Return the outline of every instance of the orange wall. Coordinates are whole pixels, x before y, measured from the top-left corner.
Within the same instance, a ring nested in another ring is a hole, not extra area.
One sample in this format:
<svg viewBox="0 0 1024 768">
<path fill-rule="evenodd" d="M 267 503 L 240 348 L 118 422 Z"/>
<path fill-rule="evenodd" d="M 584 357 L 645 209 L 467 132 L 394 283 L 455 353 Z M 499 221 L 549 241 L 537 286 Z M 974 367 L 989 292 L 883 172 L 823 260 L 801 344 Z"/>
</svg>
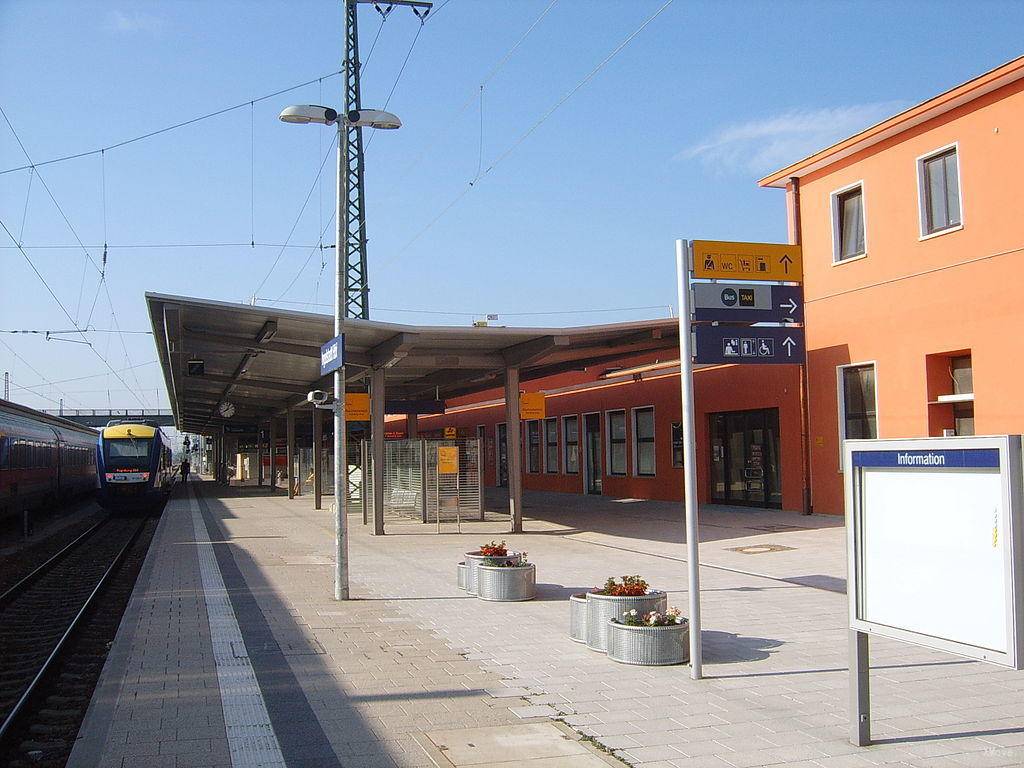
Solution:
<svg viewBox="0 0 1024 768">
<path fill-rule="evenodd" d="M 672 467 L 671 423 L 681 420 L 679 373 L 652 372 L 644 374 L 642 380 L 600 386 L 582 391 L 547 395 L 546 410 L 548 418 L 579 413 L 581 442 L 584 413 L 601 412 L 602 429 L 602 462 L 606 462 L 605 411 L 622 409 L 627 410 L 627 476 L 610 476 L 605 466 L 603 481 L 603 495 L 681 501 L 683 493 L 683 469 Z M 695 380 L 699 499 L 703 503 L 709 500 L 709 413 L 779 407 L 779 421 L 783 508 L 799 510 L 802 490 L 800 451 L 799 370 L 796 366 L 722 366 L 696 371 Z M 473 437 L 479 424 L 485 426 L 485 485 L 496 486 L 496 425 L 506 420 L 503 400 L 500 404 L 438 416 L 420 416 L 417 429 L 423 434 L 447 426 L 460 427 L 460 436 Z M 656 477 L 639 477 L 634 474 L 632 447 L 633 424 L 629 409 L 654 405 Z M 559 417 L 559 445 L 560 465 L 558 473 L 527 473 L 525 430 L 523 441 L 523 466 L 524 488 L 575 493 L 584 493 L 581 457 L 581 474 L 565 474 L 562 427 Z M 597 382 L 605 367 L 523 383 L 522 390 L 530 392 L 550 390 L 584 382 Z M 473 397 L 450 401 L 448 405 L 503 399 L 503 390 L 492 390 Z M 652 361 L 649 356 L 622 360 L 622 368 Z"/>
<path fill-rule="evenodd" d="M 800 209 L 804 252 L 813 500 L 815 512 L 843 513 L 842 476 L 839 470 L 837 365 L 853 362 L 875 361 L 879 438 L 928 436 L 930 408 L 933 414 L 931 433 L 942 420 L 929 405 L 926 356 L 969 349 L 973 364 L 976 434 L 1024 433 L 1024 414 L 1019 393 L 1024 367 L 1021 302 L 1024 285 L 1024 209 L 1019 184 L 1024 168 L 1024 82 L 1007 86 L 800 180 Z M 920 241 L 916 158 L 957 141 L 963 229 Z M 836 189 L 863 180 L 867 257 L 833 266 L 830 194 Z"/>
</svg>

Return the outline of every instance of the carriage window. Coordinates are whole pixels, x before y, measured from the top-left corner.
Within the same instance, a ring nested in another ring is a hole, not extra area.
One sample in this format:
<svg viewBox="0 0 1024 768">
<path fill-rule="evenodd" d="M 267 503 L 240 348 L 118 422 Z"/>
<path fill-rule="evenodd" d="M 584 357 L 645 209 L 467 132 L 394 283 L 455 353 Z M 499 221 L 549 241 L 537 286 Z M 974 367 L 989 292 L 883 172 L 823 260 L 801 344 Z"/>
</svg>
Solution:
<svg viewBox="0 0 1024 768">
<path fill-rule="evenodd" d="M 108 459 L 113 459 L 122 458 L 126 459 L 133 458 L 147 458 L 150 451 L 151 439 L 129 438 L 119 438 L 105 441 L 105 453 Z"/>
</svg>

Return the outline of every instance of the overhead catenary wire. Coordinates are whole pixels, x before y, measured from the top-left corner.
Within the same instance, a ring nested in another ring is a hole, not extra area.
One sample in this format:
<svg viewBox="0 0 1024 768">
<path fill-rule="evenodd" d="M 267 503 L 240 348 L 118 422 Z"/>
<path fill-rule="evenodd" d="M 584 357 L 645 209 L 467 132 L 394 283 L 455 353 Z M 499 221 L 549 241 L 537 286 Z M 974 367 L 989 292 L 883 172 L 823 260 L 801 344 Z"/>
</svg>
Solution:
<svg viewBox="0 0 1024 768">
<path fill-rule="evenodd" d="M 292 225 L 284 244 L 281 248 L 270 267 L 252 294 L 253 296 L 257 295 L 260 290 L 266 283 L 278 265 L 284 252 L 285 248 L 290 241 L 314 191 L 316 190 L 322 173 L 327 160 L 331 155 L 337 143 L 337 132 L 335 135 L 328 150 L 324 155 L 314 180 Z"/>
<path fill-rule="evenodd" d="M 32 168 L 37 169 L 44 166 L 89 156 L 119 148 L 175 130 L 249 106 L 307 86 L 322 80 L 342 74 L 342 70 L 336 70 L 316 78 L 294 85 L 227 107 L 223 108 L 149 132 L 102 147 L 82 152 L 65 155 L 36 163 L 30 161 L 25 165 L 0 170 L 0 175 Z"/>
<path fill-rule="evenodd" d="M 551 0 L 548 4 L 534 20 L 527 29 L 488 72 L 481 81 L 477 89 L 471 93 L 456 111 L 452 118 L 446 121 L 442 130 L 426 143 L 423 149 L 406 168 L 402 175 L 402 179 L 409 174 L 415 166 L 433 151 L 439 141 L 450 132 L 452 126 L 461 115 L 476 101 L 480 98 L 482 106 L 483 89 L 504 67 L 518 49 L 556 4 L 559 0 Z"/>
<path fill-rule="evenodd" d="M 463 316 L 468 317 L 481 317 L 491 313 L 504 317 L 549 316 L 560 315 L 594 314 L 649 310 L 666 308 L 665 304 L 652 305 L 625 307 L 549 310 L 524 312 L 480 311 L 475 312 L 460 310 L 438 310 L 378 307 L 374 311 L 418 314 Z M 332 308 L 333 304 L 324 303 L 293 301 L 258 297 L 256 301 L 274 304 L 309 305 Z"/>
<path fill-rule="evenodd" d="M 110 377 L 110 371 L 105 371 L 100 373 L 50 381 L 41 376 L 45 380 L 36 384 L 22 385 L 12 385 L 12 389 L 21 389 L 30 390 L 46 386 L 50 386 L 58 384 L 75 382 L 97 378 Z M 140 368 L 158 364 L 160 360 L 153 360 L 136 364 L 131 368 Z M 130 368 L 122 368 L 117 372 L 127 372 Z"/>
<path fill-rule="evenodd" d="M 478 187 L 478 182 L 486 177 L 511 154 L 576 93 L 588 83 L 637 36 L 672 4 L 675 0 L 666 0 L 662 5 L 631 33 L 584 77 L 490 163 L 481 175 L 459 193 L 406 243 L 379 266 L 388 266 L 399 258 L 472 190 Z"/>
<path fill-rule="evenodd" d="M 67 216 L 49 187 L 42 175 L 37 168 L 36 173 L 40 182 L 76 240 L 83 249 L 86 259 L 101 273 L 100 284 L 106 288 L 106 295 L 116 327 L 116 311 L 104 278 L 102 270 L 98 267 Z M 38 270 L 26 251 L 19 246 L 20 251 L 42 283 L 75 328 L 80 329 L 79 323 L 70 314 Z M 32 159 L 20 137 L 1 105 L 0 113 L 29 163 L 32 164 Z M 100 353 L 82 334 L 82 338 L 96 356 L 100 358 L 108 368 L 113 369 L 106 357 Z M 0 224 L 13 242 L 17 242 L 7 226 L 0 220 Z M 145 405 L 139 394 L 133 395 L 141 405 Z M 130 365 L 131 361 L 125 346 L 126 360 Z M 117 378 L 128 387 L 127 383 L 118 374 Z M 122 334 L 121 339 L 124 346 L 124 339 Z"/>
<path fill-rule="evenodd" d="M 56 382 L 52 382 L 44 376 L 33 366 L 13 349 L 4 339 L 0 338 L 0 342 L 10 353 L 43 381 L 40 386 L 50 386 L 55 389 L 67 399 L 80 404 L 80 400 L 68 397 L 66 393 L 54 386 Z M 50 402 L 59 404 L 57 401 L 40 393 L 33 392 L 33 394 Z M 12 388 L 19 389 L 18 385 L 12 385 Z"/>
</svg>

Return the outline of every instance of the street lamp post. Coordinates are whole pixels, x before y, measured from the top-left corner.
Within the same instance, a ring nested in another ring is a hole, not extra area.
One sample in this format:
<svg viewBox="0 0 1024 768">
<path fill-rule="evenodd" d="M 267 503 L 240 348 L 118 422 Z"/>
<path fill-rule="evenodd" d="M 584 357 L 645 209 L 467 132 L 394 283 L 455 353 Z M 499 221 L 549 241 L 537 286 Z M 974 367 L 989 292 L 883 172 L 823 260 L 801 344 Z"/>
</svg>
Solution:
<svg viewBox="0 0 1024 768">
<path fill-rule="evenodd" d="M 402 123 L 396 115 L 378 110 L 354 110 L 345 115 L 340 115 L 333 108 L 313 105 L 300 105 L 286 107 L 278 117 L 284 122 L 302 124 L 313 123 L 338 126 L 336 239 L 335 248 L 335 336 L 344 335 L 346 296 L 346 260 L 345 241 L 348 230 L 348 177 L 345 164 L 347 155 L 348 127 L 357 126 L 384 129 L 398 129 Z M 347 439 L 345 417 L 346 382 L 344 360 L 344 345 L 342 345 L 342 366 L 334 372 L 334 438 L 335 576 L 335 600 L 349 600 L 347 498 L 348 475 L 347 468 Z"/>
</svg>

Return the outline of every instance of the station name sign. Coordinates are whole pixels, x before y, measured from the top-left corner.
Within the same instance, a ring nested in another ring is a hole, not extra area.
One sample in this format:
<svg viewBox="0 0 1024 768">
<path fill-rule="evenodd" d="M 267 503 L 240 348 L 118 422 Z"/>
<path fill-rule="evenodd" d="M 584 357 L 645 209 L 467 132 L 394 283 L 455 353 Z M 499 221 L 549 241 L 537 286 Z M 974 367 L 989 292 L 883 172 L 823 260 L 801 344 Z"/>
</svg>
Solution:
<svg viewBox="0 0 1024 768">
<path fill-rule="evenodd" d="M 322 345 L 320 349 L 320 375 L 324 376 L 344 366 L 344 335 L 339 335 Z"/>
</svg>

